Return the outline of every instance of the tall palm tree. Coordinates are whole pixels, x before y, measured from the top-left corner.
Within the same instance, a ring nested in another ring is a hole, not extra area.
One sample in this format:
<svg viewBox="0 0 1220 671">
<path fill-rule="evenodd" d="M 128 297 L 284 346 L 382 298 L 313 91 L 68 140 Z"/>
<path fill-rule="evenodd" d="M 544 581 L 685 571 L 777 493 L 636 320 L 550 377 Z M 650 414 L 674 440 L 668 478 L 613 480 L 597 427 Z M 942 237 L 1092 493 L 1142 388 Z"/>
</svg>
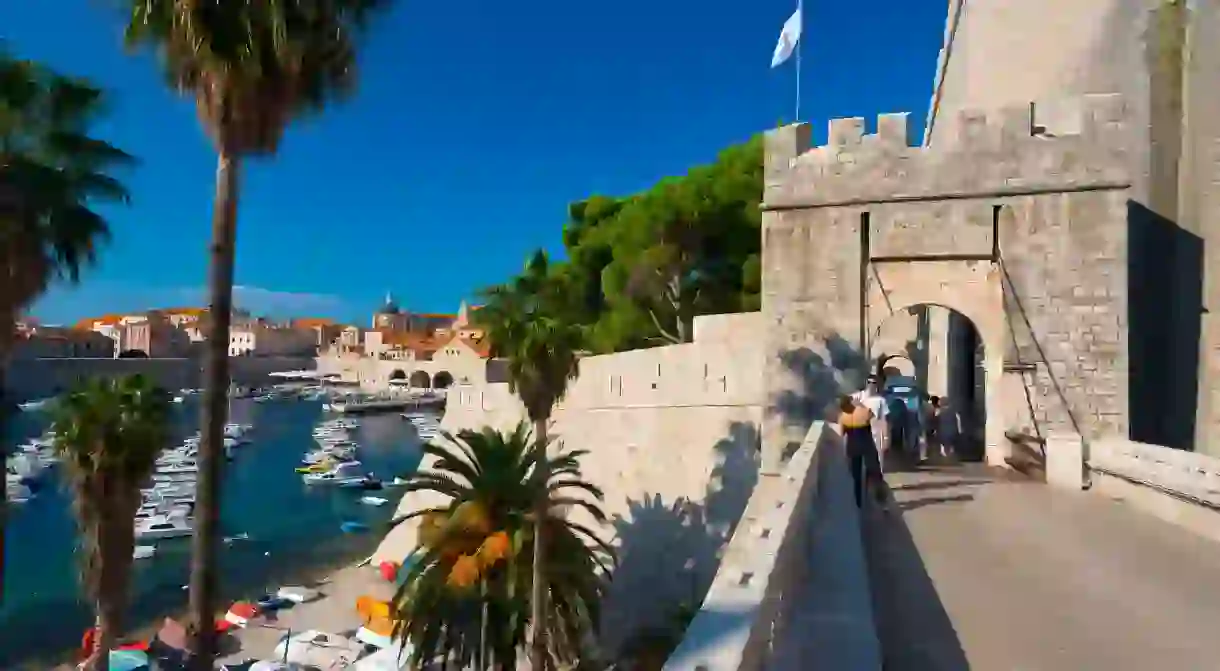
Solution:
<svg viewBox="0 0 1220 671">
<path fill-rule="evenodd" d="M 33 62 L 12 56 L 0 41 L 0 264 L 0 402 L 0 435 L 12 404 L 3 399 L 5 367 L 16 343 L 16 321 L 54 280 L 78 282 L 82 268 L 94 260 L 98 246 L 109 237 L 107 222 L 93 207 L 108 202 L 126 203 L 128 192 L 110 173 L 135 161 L 130 155 L 88 133 L 103 111 L 104 93 L 83 80 L 59 74 Z M 3 564 L 7 492 L 0 496 L 0 585 L 4 584 Z M 6 452 L 0 449 L 0 472 L 6 471 Z"/>
<path fill-rule="evenodd" d="M 131 0 L 126 37 L 130 46 L 150 46 L 158 52 L 172 88 L 194 98 L 201 125 L 214 144 L 218 157 L 213 215 L 209 282 L 210 328 L 205 357 L 206 380 L 201 419 L 203 433 L 199 487 L 199 528 L 195 538 L 191 584 L 191 609 L 197 624 L 210 623 L 216 599 L 215 555 L 218 539 L 220 452 L 230 379 L 227 354 L 232 313 L 238 195 L 241 167 L 246 157 L 274 155 L 291 120 L 316 112 L 355 89 L 357 43 L 373 11 L 388 1 L 374 0 Z M 215 654 L 215 635 L 212 626 L 199 626 L 197 668 L 210 670 Z"/>
<path fill-rule="evenodd" d="M 509 285 L 492 290 L 479 316 L 485 325 L 492 357 L 506 360 L 509 386 L 521 399 L 533 428 L 535 441 L 534 461 L 541 470 L 540 477 L 547 479 L 546 469 L 547 426 L 555 404 L 563 398 L 570 382 L 578 376 L 583 331 L 565 312 L 561 286 L 550 273 L 549 262 L 545 252 L 539 250 L 528 260 L 524 273 Z M 546 560 L 550 553 L 545 547 L 549 540 L 542 525 L 548 503 L 541 496 L 535 504 L 536 538 L 534 544 L 530 658 L 533 669 L 546 669 L 548 662 L 547 627 L 537 625 L 547 620 Z"/>
<path fill-rule="evenodd" d="M 168 439 L 171 404 L 167 394 L 140 375 L 116 379 L 95 378 L 69 393 L 52 408 L 54 447 L 61 459 L 71 489 L 82 551 L 82 581 L 96 608 L 96 647 L 89 660 L 91 670 L 109 670 L 109 654 L 122 631 L 135 543 L 134 517 L 142 502 L 141 488 L 155 470 L 155 463 Z"/>
<path fill-rule="evenodd" d="M 566 451 L 548 458 L 545 470 L 538 468 L 529 426 L 523 422 L 511 433 L 487 429 L 450 434 L 423 449 L 433 458 L 432 466 L 413 475 L 404 489 L 438 494 L 443 503 L 409 513 L 394 523 L 420 518 L 420 545 L 394 598 L 397 636 L 414 644 L 414 663 L 449 657 L 479 669 L 514 669 L 518 651 L 526 645 L 526 629 L 547 629 L 556 659 L 575 662 L 588 635 L 596 631 L 600 618 L 600 602 L 613 559 L 613 550 L 598 538 L 596 530 L 571 520 L 561 509 L 582 508 L 597 525 L 605 522 L 602 491 L 583 480 L 579 460 L 585 451 Z M 552 603 L 547 618 L 530 620 L 532 561 L 536 543 L 535 521 L 545 530 L 548 572 L 540 579 L 547 587 Z M 543 517 L 536 517 L 538 500 L 546 501 Z"/>
</svg>

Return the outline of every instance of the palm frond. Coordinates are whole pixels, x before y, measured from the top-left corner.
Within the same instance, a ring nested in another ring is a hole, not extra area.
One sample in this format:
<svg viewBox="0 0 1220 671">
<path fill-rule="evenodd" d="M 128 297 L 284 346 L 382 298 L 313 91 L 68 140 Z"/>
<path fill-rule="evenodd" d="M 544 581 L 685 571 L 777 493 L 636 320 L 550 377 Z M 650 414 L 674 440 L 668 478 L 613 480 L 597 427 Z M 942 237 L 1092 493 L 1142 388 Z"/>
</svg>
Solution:
<svg viewBox="0 0 1220 671">
<path fill-rule="evenodd" d="M 536 476 L 533 459 L 534 442 L 529 425 L 523 422 L 510 431 L 500 432 L 490 429 L 460 432 L 429 448 L 434 461 L 411 480 L 420 482 L 419 488 L 444 494 L 448 502 L 410 513 L 403 519 L 439 515 L 445 520 L 413 556 L 394 600 L 397 622 L 394 636 L 411 641 L 418 662 L 446 653 L 465 663 L 473 663 L 483 642 L 495 659 L 513 660 L 525 644 L 529 620 L 532 574 L 534 504 L 540 496 L 552 497 L 552 507 L 581 506 L 598 524 L 606 517 L 596 502 L 601 491 L 580 479 L 578 452 L 562 453 L 550 461 L 562 465 L 565 474 L 560 480 L 542 481 Z M 544 624 L 553 634 L 552 652 L 558 660 L 573 660 L 600 620 L 599 602 L 613 564 L 613 550 L 588 529 L 556 514 L 545 523 L 550 559 L 546 579 L 553 609 Z M 505 554 L 487 562 L 483 553 L 491 533 L 504 533 L 509 539 Z M 472 562 L 478 557 L 478 579 L 469 583 L 454 578 Z M 482 609 L 487 608 L 489 628 L 485 642 L 482 636 Z M 559 496 L 564 490 L 585 495 Z"/>
</svg>

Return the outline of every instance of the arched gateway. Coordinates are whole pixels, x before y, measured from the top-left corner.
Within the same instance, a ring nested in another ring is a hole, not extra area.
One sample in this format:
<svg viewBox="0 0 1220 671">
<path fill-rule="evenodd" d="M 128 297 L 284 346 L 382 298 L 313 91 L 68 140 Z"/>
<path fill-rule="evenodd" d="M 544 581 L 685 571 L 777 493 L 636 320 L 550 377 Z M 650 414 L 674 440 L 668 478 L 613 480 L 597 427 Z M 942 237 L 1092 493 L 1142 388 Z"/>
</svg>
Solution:
<svg viewBox="0 0 1220 671">
<path fill-rule="evenodd" d="M 1128 419 L 1127 366 L 1128 194 L 1122 100 L 1109 95 L 1079 99 L 1076 132 L 1051 136 L 1037 132 L 1033 105 L 987 113 L 961 112 L 943 144 L 933 147 L 909 147 L 906 115 L 882 115 L 875 135 L 865 135 L 863 118 L 831 120 L 827 146 L 811 147 L 808 124 L 789 125 L 767 134 L 763 227 L 763 311 L 768 330 L 767 405 L 764 421 L 764 468 L 774 473 L 784 455 L 841 392 L 857 390 L 876 361 L 871 342 L 886 319 L 917 306 L 944 306 L 973 322 L 985 353 L 986 461 L 1000 465 L 1008 454 L 1005 429 L 1126 434 Z"/>
</svg>

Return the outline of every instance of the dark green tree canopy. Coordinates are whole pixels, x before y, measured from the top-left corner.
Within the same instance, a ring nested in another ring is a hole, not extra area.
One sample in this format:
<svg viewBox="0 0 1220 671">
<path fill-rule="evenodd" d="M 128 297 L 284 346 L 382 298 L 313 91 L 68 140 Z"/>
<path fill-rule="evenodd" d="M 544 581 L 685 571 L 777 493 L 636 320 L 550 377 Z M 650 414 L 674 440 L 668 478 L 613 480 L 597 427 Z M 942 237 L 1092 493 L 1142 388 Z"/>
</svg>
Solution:
<svg viewBox="0 0 1220 671">
<path fill-rule="evenodd" d="M 549 261 L 543 273 L 565 319 L 582 327 L 585 349 L 599 353 L 691 341 L 694 316 L 759 309 L 761 236 L 762 144 L 760 136 L 722 151 L 713 163 L 692 168 L 685 175 L 665 178 L 644 192 L 626 197 L 593 196 L 572 204 L 562 232 L 567 261 Z M 519 285 L 528 272 L 492 290 L 493 294 Z M 537 276 L 528 282 L 539 285 Z"/>
</svg>

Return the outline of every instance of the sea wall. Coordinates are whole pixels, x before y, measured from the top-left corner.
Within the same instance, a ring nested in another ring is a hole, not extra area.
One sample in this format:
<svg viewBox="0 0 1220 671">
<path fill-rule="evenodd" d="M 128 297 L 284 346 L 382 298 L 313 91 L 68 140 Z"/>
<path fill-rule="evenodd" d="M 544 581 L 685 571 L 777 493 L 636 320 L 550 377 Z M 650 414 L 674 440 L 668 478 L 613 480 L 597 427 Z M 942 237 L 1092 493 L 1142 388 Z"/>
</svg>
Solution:
<svg viewBox="0 0 1220 671">
<path fill-rule="evenodd" d="M 671 624 L 681 604 L 700 604 L 720 563 L 721 553 L 758 481 L 759 429 L 762 412 L 763 327 L 759 313 L 703 316 L 696 320 L 694 343 L 583 358 L 579 375 L 553 416 L 551 432 L 562 447 L 590 450 L 582 462 L 586 478 L 606 491 L 605 509 L 614 521 L 606 536 L 618 546 L 620 563 L 611 595 L 606 604 L 603 643 L 612 650 L 622 646 L 634 631 Z M 455 385 L 449 392 L 443 426 L 449 432 L 490 426 L 509 429 L 524 417 L 522 406 L 505 384 Z M 389 533 L 374 559 L 401 560 L 415 545 L 415 526 L 405 523 Z M 432 504 L 424 496 L 409 493 L 399 504 L 398 515 Z"/>
<path fill-rule="evenodd" d="M 202 386 L 201 375 L 202 361 L 192 358 L 113 359 L 92 358 L 48 358 L 15 361 L 9 366 L 5 390 L 17 402 L 56 395 L 91 377 L 111 377 L 141 373 L 151 378 L 159 385 L 169 389 L 196 388 Z M 267 375 L 272 372 L 295 370 L 312 370 L 317 366 L 313 357 L 235 357 L 230 359 L 230 372 L 234 384 L 245 386 L 263 385 L 274 381 Z"/>
</svg>

